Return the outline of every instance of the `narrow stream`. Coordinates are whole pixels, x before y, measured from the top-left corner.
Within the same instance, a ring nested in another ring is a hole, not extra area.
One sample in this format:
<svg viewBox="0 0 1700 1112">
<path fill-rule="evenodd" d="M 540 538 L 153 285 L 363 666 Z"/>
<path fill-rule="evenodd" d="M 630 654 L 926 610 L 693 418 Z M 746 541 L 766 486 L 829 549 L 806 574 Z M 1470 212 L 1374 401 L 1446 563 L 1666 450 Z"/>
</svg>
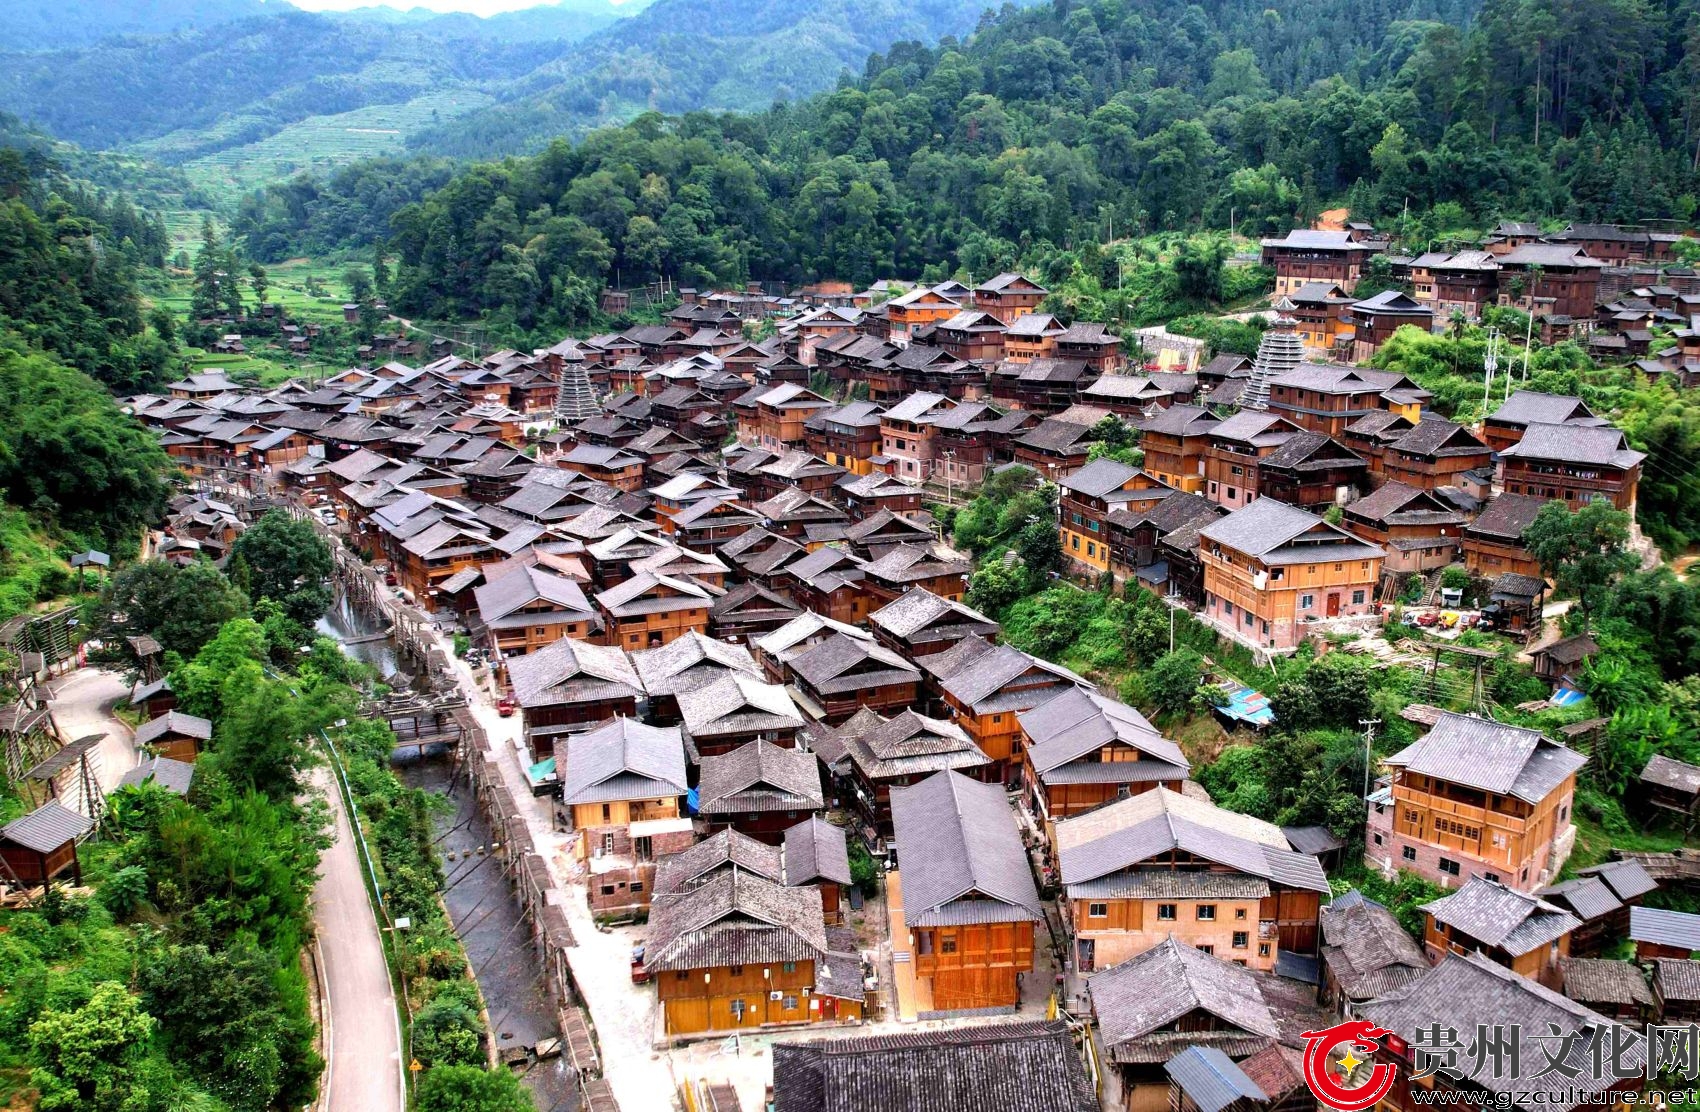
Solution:
<svg viewBox="0 0 1700 1112">
<path fill-rule="evenodd" d="M 421 758 L 406 750 L 407 756 L 396 761 L 396 772 L 405 785 L 437 794 L 447 801 L 434 820 L 438 849 L 446 875 L 444 901 L 485 1000 L 498 1056 L 510 1047 L 529 1047 L 560 1034 L 555 1015 L 542 986 L 542 972 L 514 894 L 489 850 L 490 830 L 463 782 L 450 784 L 451 766 L 446 756 Z M 575 1112 L 579 1105 L 578 1088 L 562 1057 L 518 1068 L 539 1112 Z M 341 599 L 316 625 L 317 631 L 343 642 L 368 636 L 379 628 Z M 397 671 L 398 657 L 388 639 L 344 646 L 347 652 L 387 676 Z"/>
</svg>

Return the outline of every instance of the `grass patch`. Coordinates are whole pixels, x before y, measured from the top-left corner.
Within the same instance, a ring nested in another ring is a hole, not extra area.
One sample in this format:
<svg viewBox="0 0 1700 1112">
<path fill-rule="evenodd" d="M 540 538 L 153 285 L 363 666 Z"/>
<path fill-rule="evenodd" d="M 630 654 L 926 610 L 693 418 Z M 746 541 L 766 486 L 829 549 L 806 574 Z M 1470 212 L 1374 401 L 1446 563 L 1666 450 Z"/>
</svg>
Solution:
<svg viewBox="0 0 1700 1112">
<path fill-rule="evenodd" d="M 51 602 L 75 593 L 76 577 L 57 544 L 21 511 L 13 508 L 0 506 L 0 622 L 33 609 L 39 604 Z M 86 577 L 89 585 L 99 587 L 99 573 Z"/>
<path fill-rule="evenodd" d="M 1577 830 L 1576 844 L 1563 872 L 1564 877 L 1572 876 L 1579 870 L 1609 859 L 1613 850 L 1633 852 L 1669 852 L 1684 847 L 1684 837 L 1679 830 L 1662 825 L 1644 829 L 1627 814 L 1621 803 L 1585 785 L 1579 785 L 1574 808 L 1574 820 Z"/>
</svg>

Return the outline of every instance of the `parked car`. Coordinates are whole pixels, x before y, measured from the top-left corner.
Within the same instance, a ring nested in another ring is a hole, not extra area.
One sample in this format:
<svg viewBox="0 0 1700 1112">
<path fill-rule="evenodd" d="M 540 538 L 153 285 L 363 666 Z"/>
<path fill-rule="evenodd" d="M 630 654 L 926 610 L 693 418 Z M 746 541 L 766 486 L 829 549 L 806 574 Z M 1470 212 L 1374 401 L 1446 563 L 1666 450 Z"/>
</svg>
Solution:
<svg viewBox="0 0 1700 1112">
<path fill-rule="evenodd" d="M 502 697 L 497 704 L 497 710 L 500 717 L 510 717 L 514 714 L 517 707 L 517 702 L 511 695 Z"/>
</svg>

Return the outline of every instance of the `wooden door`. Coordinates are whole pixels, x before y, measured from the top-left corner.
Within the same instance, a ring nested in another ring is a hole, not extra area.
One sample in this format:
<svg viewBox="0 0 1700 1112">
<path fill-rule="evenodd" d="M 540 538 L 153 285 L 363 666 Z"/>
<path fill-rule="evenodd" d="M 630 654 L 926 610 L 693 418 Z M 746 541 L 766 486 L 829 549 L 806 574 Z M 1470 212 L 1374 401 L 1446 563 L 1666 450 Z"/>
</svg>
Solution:
<svg viewBox="0 0 1700 1112">
<path fill-rule="evenodd" d="M 1331 592 L 1327 595 L 1326 608 L 1326 615 L 1331 618 L 1339 615 L 1341 603 L 1341 595 L 1337 592 Z"/>
</svg>

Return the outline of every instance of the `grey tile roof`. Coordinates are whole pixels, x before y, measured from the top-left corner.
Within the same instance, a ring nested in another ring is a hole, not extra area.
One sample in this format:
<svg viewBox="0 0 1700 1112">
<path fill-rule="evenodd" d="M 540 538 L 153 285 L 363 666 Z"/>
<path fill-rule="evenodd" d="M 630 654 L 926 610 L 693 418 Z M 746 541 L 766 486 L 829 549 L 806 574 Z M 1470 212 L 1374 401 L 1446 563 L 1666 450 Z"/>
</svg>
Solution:
<svg viewBox="0 0 1700 1112">
<path fill-rule="evenodd" d="M 1566 424 L 1532 423 L 1526 426 L 1521 440 L 1516 444 L 1501 450 L 1502 457 L 1614 467 L 1624 469 L 1633 468 L 1645 459 L 1645 454 L 1629 449 L 1623 432 L 1613 427 Z"/>
<path fill-rule="evenodd" d="M 1137 749 L 1142 757 L 1166 766 L 1176 778 L 1185 778 L 1191 765 L 1178 745 L 1162 736 L 1135 708 L 1107 698 L 1087 688 L 1070 688 L 1034 708 L 1016 714 L 1028 741 L 1028 759 L 1040 777 L 1090 755 L 1115 742 Z M 1146 763 L 1142 760 L 1107 762 L 1115 765 Z"/>
<path fill-rule="evenodd" d="M 1700 950 L 1700 915 L 1669 910 L 1632 906 L 1630 910 L 1630 923 L 1629 936 L 1633 941 L 1683 948 L 1693 951 Z"/>
<path fill-rule="evenodd" d="M 1090 462 L 1063 478 L 1060 483 L 1064 489 L 1091 497 L 1100 497 L 1123 488 L 1128 482 L 1141 474 L 1140 470 L 1110 458 L 1104 458 Z"/>
<path fill-rule="evenodd" d="M 793 601 L 772 591 L 760 583 L 746 582 L 728 590 L 726 594 L 716 599 L 709 609 L 711 619 L 726 621 L 738 619 L 751 620 L 757 618 L 788 621 L 800 614 L 801 610 Z"/>
<path fill-rule="evenodd" d="M 655 895 L 678 893 L 696 887 L 722 872 L 734 869 L 754 873 L 776 883 L 783 883 L 783 869 L 780 848 L 766 844 L 730 828 L 726 828 L 679 852 L 658 857 L 653 884 Z"/>
<path fill-rule="evenodd" d="M 811 751 L 782 747 L 757 739 L 722 755 L 702 757 L 697 810 L 703 815 L 818 809 L 824 805 L 819 763 Z"/>
<path fill-rule="evenodd" d="M 1462 426 L 1447 420 L 1435 418 L 1424 418 L 1413 428 L 1388 445 L 1393 450 L 1419 455 L 1482 453 L 1488 447 Z"/>
<path fill-rule="evenodd" d="M 1505 493 L 1500 493 L 1488 502 L 1474 522 L 1466 528 L 1466 533 L 1515 542 L 1520 542 L 1524 531 L 1549 500 L 1541 498 Z"/>
<path fill-rule="evenodd" d="M 1305 229 L 1292 229 L 1283 238 L 1266 238 L 1261 241 L 1263 246 L 1279 246 L 1310 249 L 1336 249 L 1343 250 L 1356 247 L 1364 247 L 1368 245 L 1354 241 L 1350 232 L 1344 231 Z"/>
<path fill-rule="evenodd" d="M 1072 885 L 1128 870 L 1178 849 L 1222 866 L 1287 887 L 1328 893 L 1328 880 L 1314 857 L 1293 851 L 1280 828 L 1252 817 L 1219 808 L 1211 803 L 1158 787 L 1056 823 L 1055 832 L 1062 881 Z"/>
<path fill-rule="evenodd" d="M 88 834 L 94 827 L 92 820 L 63 806 L 55 800 L 49 800 L 34 810 L 4 825 L 0 830 L 0 840 L 8 841 L 40 853 L 49 853 Z"/>
<path fill-rule="evenodd" d="M 1281 1031 L 1251 971 L 1206 954 L 1170 937 L 1147 951 L 1091 977 L 1088 988 L 1105 1049 L 1114 1062 L 1162 1062 L 1187 1045 L 1215 1045 L 1250 1051 L 1278 1038 Z M 1188 1031 L 1184 1040 L 1172 1039 L 1177 1021 L 1199 1010 L 1214 1016 L 1227 1027 L 1210 1032 Z"/>
<path fill-rule="evenodd" d="M 148 759 L 126 772 L 119 782 L 119 787 L 136 787 L 151 782 L 177 795 L 186 795 L 191 786 L 195 769 L 195 764 L 157 756 Z"/>
<path fill-rule="evenodd" d="M 597 604 L 616 617 L 694 608 L 707 609 L 714 595 L 696 581 L 640 572 L 595 596 Z"/>
<path fill-rule="evenodd" d="M 1515 425 L 1525 425 L 1533 423 L 1562 423 L 1577 418 L 1593 418 L 1593 413 L 1578 397 L 1546 394 L 1533 391 L 1517 390 L 1489 417 L 1496 422 Z"/>
<path fill-rule="evenodd" d="M 843 885 L 852 883 L 845 830 L 815 814 L 803 822 L 786 830 L 783 837 L 783 882 L 794 886 L 823 880 Z"/>
<path fill-rule="evenodd" d="M 1291 435 L 1277 448 L 1260 461 L 1263 469 L 1292 469 L 1301 471 L 1350 467 L 1367 467 L 1367 463 L 1335 441 L 1320 433 L 1302 431 Z"/>
<path fill-rule="evenodd" d="M 474 593 L 481 619 L 491 626 L 511 616 L 519 616 L 522 624 L 543 624 L 545 620 L 588 619 L 594 616 L 594 610 L 578 582 L 533 565 L 519 568 L 475 588 Z M 547 614 L 515 614 L 536 601 L 550 602 L 554 610 Z"/>
<path fill-rule="evenodd" d="M 702 687 L 679 693 L 677 699 L 686 730 L 696 740 L 746 733 L 794 731 L 803 725 L 803 718 L 785 689 L 739 672 L 731 672 Z"/>
<path fill-rule="evenodd" d="M 1394 990 L 1426 972 L 1430 966 L 1419 943 L 1403 930 L 1395 916 L 1382 905 L 1366 899 L 1353 889 L 1354 899 L 1339 898 L 1321 910 L 1320 925 L 1322 938 L 1321 955 L 1342 990 L 1351 1000 L 1366 1000 Z"/>
<path fill-rule="evenodd" d="M 1654 960 L 1653 983 L 1660 999 L 1666 1002 L 1687 1002 L 1700 1001 L 1700 960 L 1662 958 Z"/>
<path fill-rule="evenodd" d="M 1314 856 L 1343 848 L 1345 843 L 1326 826 L 1316 825 L 1282 826 L 1281 831 L 1294 851 Z"/>
<path fill-rule="evenodd" d="M 652 903 L 646 938 L 645 968 L 658 972 L 794 961 L 818 961 L 828 946 L 819 890 L 808 886 L 788 888 L 753 873 L 729 869 L 684 892 L 656 896 Z"/>
<path fill-rule="evenodd" d="M 1600 877 L 1620 900 L 1628 901 L 1654 891 L 1659 885 L 1639 861 L 1631 859 L 1606 862 L 1579 870 L 1580 874 Z"/>
<path fill-rule="evenodd" d="M 1544 580 L 1522 574 L 1509 572 L 1501 575 L 1492 582 L 1491 594 L 1496 598 L 1502 595 L 1508 598 L 1521 598 L 1532 599 L 1548 590 Z"/>
<path fill-rule="evenodd" d="M 621 715 L 592 730 L 571 736 L 556 744 L 563 802 L 570 804 L 592 803 L 683 795 L 688 791 L 684 746 L 678 727 L 654 727 Z M 564 767 L 560 759 L 562 746 L 565 750 Z"/>
<path fill-rule="evenodd" d="M 759 680 L 760 669 L 746 648 L 715 640 L 695 631 L 689 631 L 659 648 L 631 652 L 631 659 L 648 696 L 673 695 L 705 685 L 731 672 L 741 672 Z"/>
<path fill-rule="evenodd" d="M 1098 1101 L 1090 1086 L 1068 1025 L 1061 1021 L 1028 1021 L 834 1039 L 776 1042 L 773 1048 L 773 1112 L 1012 1112 L 1098 1112 Z"/>
<path fill-rule="evenodd" d="M 972 570 L 972 564 L 968 560 L 951 558 L 947 550 L 935 545 L 922 546 L 906 543 L 887 548 L 862 568 L 866 576 L 891 586 L 954 575 L 965 579 Z"/>
<path fill-rule="evenodd" d="M 790 659 L 789 667 L 814 690 L 823 694 L 832 694 L 904 683 L 919 683 L 922 675 L 907 660 L 876 642 L 835 633 L 814 647 Z"/>
<path fill-rule="evenodd" d="M 1220 1112 L 1241 1099 L 1261 1103 L 1270 1099 L 1227 1055 L 1215 1047 L 1193 1046 L 1182 1051 L 1164 1065 L 1164 1069 L 1172 1081 L 1201 1112 Z"/>
<path fill-rule="evenodd" d="M 890 793 L 895 838 L 901 867 L 905 918 L 911 926 L 943 925 L 958 922 L 1038 922 L 1043 914 L 1027 855 L 1001 785 L 981 783 L 947 770 L 908 787 L 894 787 Z"/>
<path fill-rule="evenodd" d="M 922 716 L 908 709 L 887 720 L 865 707 L 816 745 L 824 760 L 828 758 L 829 746 L 851 760 L 870 781 L 889 780 L 947 770 L 971 768 L 990 763 L 990 759 L 955 722 Z M 838 756 L 829 757 L 836 764 Z"/>
<path fill-rule="evenodd" d="M 1548 1024 L 1562 1032 L 1583 1034 L 1563 1057 L 1563 1068 L 1536 1075 L 1536 1070 L 1523 1069 L 1517 1077 L 1495 1076 L 1490 1056 L 1477 1063 L 1460 1054 L 1458 1065 L 1467 1080 L 1495 1094 L 1504 1093 L 1512 1104 L 1537 1104 L 1563 1112 L 1578 1105 L 1569 1096 L 1573 1088 L 1591 1092 L 1615 1086 L 1615 1080 L 1594 1061 L 1589 1047 L 1593 1038 L 1611 1026 L 1609 1020 L 1554 991 L 1498 965 L 1484 955 L 1450 956 L 1422 977 L 1384 997 L 1360 1005 L 1359 1013 L 1409 1042 L 1433 1026 L 1473 1032 L 1478 1024 L 1518 1031 L 1520 1061 L 1546 1062 L 1545 1048 L 1552 1046 Z M 1636 1035 L 1622 1057 L 1626 1065 L 1637 1069 L 1645 1059 L 1645 1039 Z"/>
<path fill-rule="evenodd" d="M 997 645 L 981 655 L 974 656 L 964 665 L 943 678 L 941 685 L 946 693 L 981 713 L 985 711 L 1017 711 L 1031 707 L 1051 697 L 1059 689 L 1067 685 L 1084 686 L 1087 681 L 1066 668 L 1040 659 L 1005 645 Z M 1015 690 L 1005 691 L 1015 681 L 1034 674 L 1041 674 L 1051 682 L 1045 686 L 1026 684 Z M 950 652 L 956 652 L 969 639 L 965 639 Z"/>
<path fill-rule="evenodd" d="M 868 616 L 868 623 L 906 641 L 929 627 L 994 635 L 999 631 L 995 621 L 962 603 L 939 596 L 923 588 L 912 588 Z"/>
<path fill-rule="evenodd" d="M 1581 248 L 1559 244 L 1529 243 L 1517 247 L 1510 252 L 1498 257 L 1502 267 L 1511 266 L 1573 267 L 1602 269 L 1606 264 L 1585 254 Z"/>
<path fill-rule="evenodd" d="M 1543 898 L 1568 908 L 1582 920 L 1596 919 L 1617 912 L 1623 906 L 1607 884 L 1596 876 L 1579 877 L 1540 889 L 1537 894 Z"/>
<path fill-rule="evenodd" d="M 564 638 L 534 653 L 510 659 L 507 663 L 510 681 L 520 706 L 528 708 L 560 704 L 636 698 L 642 694 L 640 679 L 623 650 Z"/>
<path fill-rule="evenodd" d="M 134 741 L 137 746 L 150 745 L 169 734 L 189 737 L 203 741 L 209 740 L 212 735 L 212 723 L 207 719 L 172 710 L 138 726 L 134 733 Z"/>
<path fill-rule="evenodd" d="M 1379 546 L 1369 544 L 1305 511 L 1270 498 L 1260 498 L 1199 529 L 1199 537 L 1256 558 L 1269 565 L 1330 562 L 1378 558 L 1385 554 Z"/>
<path fill-rule="evenodd" d="M 1700 794 L 1700 768 L 1659 754 L 1653 754 L 1639 776 L 1642 781 L 1692 794 Z"/>
<path fill-rule="evenodd" d="M 940 405 L 951 406 L 951 400 L 942 395 L 926 392 L 916 392 L 908 396 L 886 410 L 883 419 L 891 421 L 919 422 Z"/>
<path fill-rule="evenodd" d="M 1487 946 L 1504 950 L 1515 958 L 1554 942 L 1581 926 L 1581 920 L 1564 909 L 1539 898 L 1511 889 L 1499 882 L 1475 876 L 1452 894 L 1423 905 L 1423 910 L 1437 922 L 1463 933 Z"/>
<path fill-rule="evenodd" d="M 1640 968 L 1632 962 L 1593 958 L 1567 958 L 1560 960 L 1562 990 L 1567 997 L 1585 1005 L 1624 1005 L 1649 1006 L 1654 1002 L 1646 979 Z"/>
<path fill-rule="evenodd" d="M 1586 756 L 1562 746 L 1537 731 L 1452 712 L 1443 712 L 1431 732 L 1385 760 L 1385 764 L 1496 794 L 1513 796 L 1537 804 L 1587 762 Z"/>
</svg>

